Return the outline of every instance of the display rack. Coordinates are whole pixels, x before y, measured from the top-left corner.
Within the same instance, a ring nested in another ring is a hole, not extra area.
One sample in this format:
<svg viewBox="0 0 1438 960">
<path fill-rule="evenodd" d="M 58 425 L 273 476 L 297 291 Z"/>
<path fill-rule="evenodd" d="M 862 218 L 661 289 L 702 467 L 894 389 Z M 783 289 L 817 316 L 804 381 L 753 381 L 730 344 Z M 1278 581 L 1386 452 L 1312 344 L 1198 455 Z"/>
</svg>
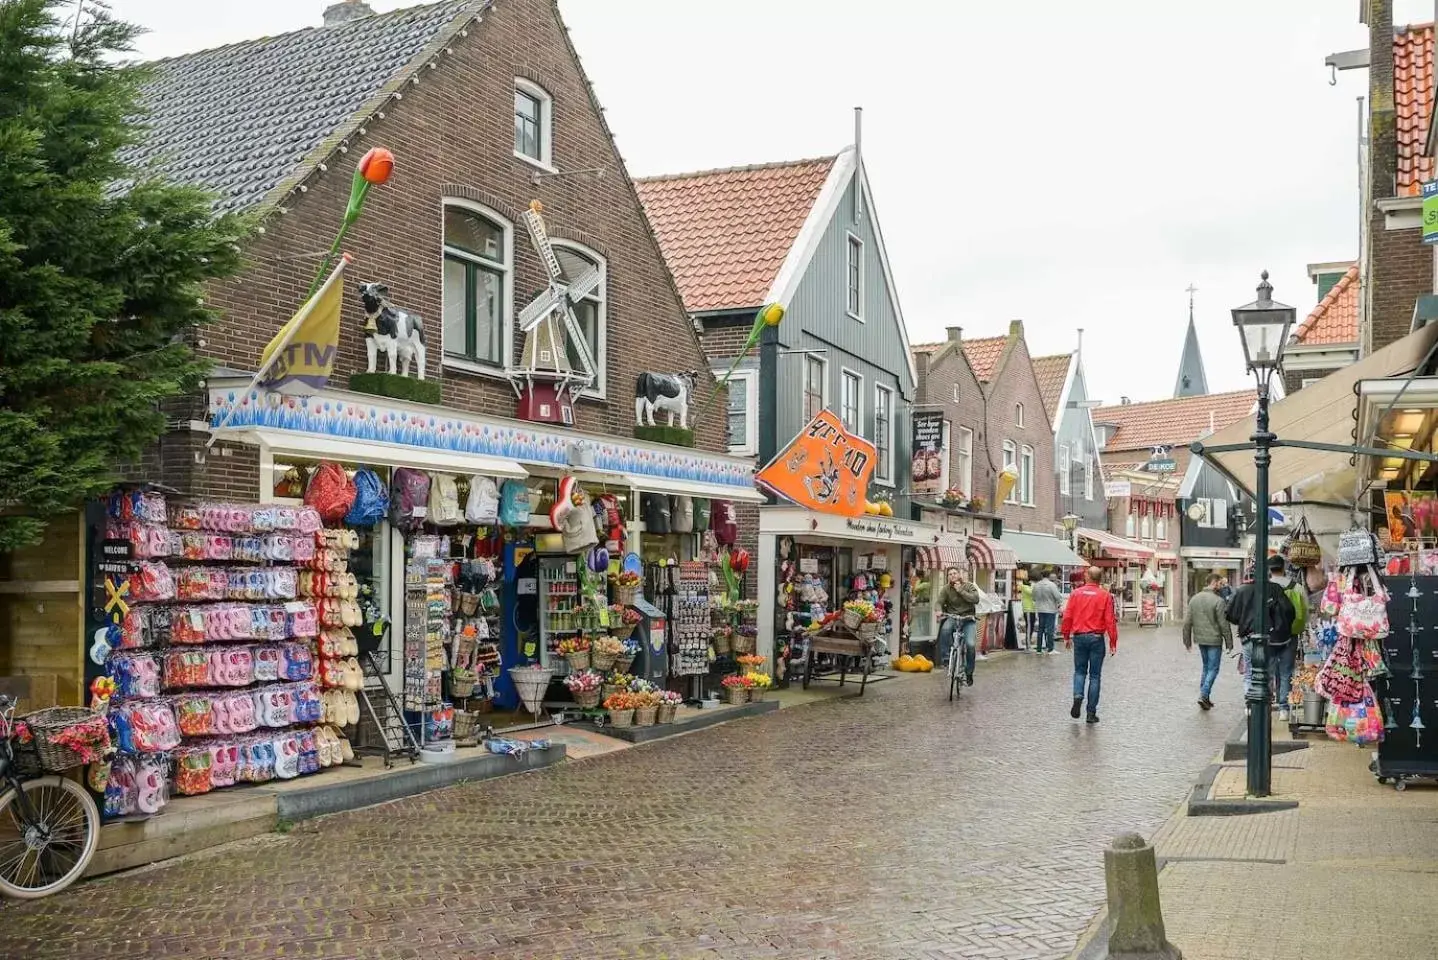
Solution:
<svg viewBox="0 0 1438 960">
<path fill-rule="evenodd" d="M 670 662 L 670 674 L 677 677 L 690 677 L 706 675 L 709 671 L 709 647 L 713 632 L 710 613 L 709 572 L 705 564 L 695 561 L 679 563 L 677 589 L 672 599 L 673 608 L 670 623 L 673 647 Z"/>
<path fill-rule="evenodd" d="M 541 665 L 550 668 L 555 676 L 563 676 L 569 673 L 568 662 L 558 654 L 559 644 L 565 639 L 579 636 L 583 630 L 582 618 L 583 606 L 576 562 L 571 557 L 542 558 L 540 565 L 540 617 L 542 649 Z"/>
<path fill-rule="evenodd" d="M 1401 791 L 1409 781 L 1438 779 L 1438 678 L 1438 576 L 1388 576 L 1383 581 L 1388 593 L 1389 634 L 1383 643 L 1386 662 L 1391 673 L 1387 679 L 1373 681 L 1374 692 L 1383 708 L 1386 728 L 1371 768 L 1381 783 L 1391 782 Z"/>
</svg>

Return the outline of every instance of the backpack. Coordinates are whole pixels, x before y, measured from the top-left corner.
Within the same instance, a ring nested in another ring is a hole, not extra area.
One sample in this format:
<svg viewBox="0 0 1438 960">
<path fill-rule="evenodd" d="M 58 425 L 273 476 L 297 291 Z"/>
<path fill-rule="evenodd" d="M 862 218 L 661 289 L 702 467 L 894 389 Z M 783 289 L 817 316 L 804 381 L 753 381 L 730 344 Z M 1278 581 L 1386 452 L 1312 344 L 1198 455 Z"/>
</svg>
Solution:
<svg viewBox="0 0 1438 960">
<path fill-rule="evenodd" d="M 392 524 L 401 531 L 412 532 L 422 527 L 428 513 L 428 503 L 430 488 L 430 478 L 424 471 L 407 468 L 397 468 L 394 472 L 391 484 L 390 511 Z"/>
<path fill-rule="evenodd" d="M 670 501 L 668 495 L 658 494 L 644 494 L 642 501 L 645 532 L 655 534 L 669 534 L 672 530 L 672 517 Z"/>
<path fill-rule="evenodd" d="M 723 546 L 731 546 L 735 544 L 738 537 L 737 514 L 732 501 L 715 499 L 711 505 L 711 528 L 718 543 Z"/>
<path fill-rule="evenodd" d="M 482 476 L 471 477 L 470 488 L 465 510 L 465 519 L 467 523 L 482 526 L 495 524 L 498 520 L 500 500 L 499 489 L 493 480 Z"/>
<path fill-rule="evenodd" d="M 531 505 L 529 491 L 522 480 L 509 479 L 504 481 L 500 489 L 499 520 L 501 524 L 511 527 L 524 527 L 530 523 Z"/>
<path fill-rule="evenodd" d="M 319 464 L 310 480 L 304 496 L 304 503 L 314 508 L 326 523 L 336 523 L 342 520 L 350 509 L 356 499 L 356 488 L 341 466 L 333 462 L 325 461 Z"/>
<path fill-rule="evenodd" d="M 356 493 L 354 501 L 344 520 L 347 526 L 369 527 L 374 525 L 384 518 L 389 509 L 389 493 L 381 479 L 374 471 L 367 468 L 362 468 L 356 471 L 353 481 Z"/>
<path fill-rule="evenodd" d="M 1303 587 L 1295 580 L 1284 592 L 1292 604 L 1295 612 L 1295 616 L 1291 631 L 1294 636 L 1300 635 L 1306 630 L 1308 613 L 1307 595 Z"/>
<path fill-rule="evenodd" d="M 460 502 L 457 482 L 454 475 L 442 473 L 432 475 L 428 499 L 427 519 L 430 524 L 437 526 L 453 526 L 459 524 L 463 518 Z"/>
<path fill-rule="evenodd" d="M 671 509 L 672 520 L 671 527 L 674 533 L 692 533 L 695 529 L 695 522 L 693 501 L 690 496 L 680 495 L 673 498 Z"/>
</svg>

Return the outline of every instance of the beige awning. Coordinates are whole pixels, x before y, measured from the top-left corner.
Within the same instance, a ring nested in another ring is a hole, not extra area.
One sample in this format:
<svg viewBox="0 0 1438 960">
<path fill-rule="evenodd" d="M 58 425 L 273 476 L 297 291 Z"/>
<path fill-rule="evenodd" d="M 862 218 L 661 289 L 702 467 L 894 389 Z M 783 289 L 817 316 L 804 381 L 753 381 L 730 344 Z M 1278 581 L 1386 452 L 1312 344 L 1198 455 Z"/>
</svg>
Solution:
<svg viewBox="0 0 1438 960">
<path fill-rule="evenodd" d="M 1356 385 L 1359 381 L 1407 375 L 1422 361 L 1438 337 L 1438 324 L 1431 324 L 1270 406 L 1270 429 L 1279 439 L 1354 445 Z M 1349 454 L 1284 447 L 1273 449 L 1269 481 L 1270 490 L 1274 492 L 1298 486 L 1304 488 L 1304 497 L 1351 502 L 1355 491 Z M 1256 470 L 1251 449 L 1219 454 L 1207 454 L 1252 494 L 1255 486 Z M 1200 441 L 1207 448 L 1247 442 L 1256 429 L 1256 417 L 1252 415 Z"/>
</svg>

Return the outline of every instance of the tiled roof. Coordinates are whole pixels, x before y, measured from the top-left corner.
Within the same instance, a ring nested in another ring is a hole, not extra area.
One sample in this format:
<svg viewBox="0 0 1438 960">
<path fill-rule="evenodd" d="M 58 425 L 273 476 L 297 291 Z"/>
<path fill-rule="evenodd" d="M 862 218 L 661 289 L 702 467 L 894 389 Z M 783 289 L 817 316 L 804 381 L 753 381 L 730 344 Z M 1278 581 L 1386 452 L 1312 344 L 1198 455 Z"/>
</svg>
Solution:
<svg viewBox="0 0 1438 960">
<path fill-rule="evenodd" d="M 1434 24 L 1428 23 L 1408 26 L 1395 35 L 1394 62 L 1394 97 L 1397 131 L 1397 189 L 1399 195 L 1418 195 L 1423 182 L 1435 177 L 1435 160 L 1425 155 L 1430 115 L 1433 108 Z"/>
<path fill-rule="evenodd" d="M 1007 335 L 987 338 L 962 340 L 962 345 L 965 355 L 977 379 L 981 382 L 987 382 L 992 379 L 997 365 L 1008 342 Z"/>
<path fill-rule="evenodd" d="M 1068 376 L 1069 367 L 1073 357 L 1072 353 L 1032 358 L 1032 365 L 1045 406 L 1050 413 L 1051 422 L 1057 427 L 1063 414 L 1058 405 Z"/>
<path fill-rule="evenodd" d="M 689 312 L 760 307 L 809 214 L 836 158 L 820 158 L 636 180 L 637 191 Z"/>
<path fill-rule="evenodd" d="M 1355 263 L 1334 285 L 1292 335 L 1292 342 L 1307 345 L 1332 344 L 1349 344 L 1358 342 L 1359 267 Z"/>
<path fill-rule="evenodd" d="M 1256 403 L 1256 391 L 1250 389 L 1238 391 L 1097 408 L 1093 412 L 1094 422 L 1118 424 L 1118 430 L 1105 446 L 1105 450 L 1135 450 L 1163 444 L 1174 446 L 1187 445 L 1214 430 L 1222 429 L 1250 414 Z"/>
<path fill-rule="evenodd" d="M 199 186 L 218 194 L 220 210 L 240 210 L 255 206 L 298 169 L 306 156 L 408 72 L 406 68 L 423 62 L 448 36 L 446 29 L 465 9 L 486 7 L 488 0 L 449 0 L 229 45 L 158 62 L 142 93 L 148 131 L 141 143 L 127 150 L 124 159 L 175 182 Z"/>
<path fill-rule="evenodd" d="M 927 343 L 914 344 L 911 348 L 914 353 L 932 354 L 938 351 L 947 345 L 947 340 L 943 342 Z"/>
</svg>

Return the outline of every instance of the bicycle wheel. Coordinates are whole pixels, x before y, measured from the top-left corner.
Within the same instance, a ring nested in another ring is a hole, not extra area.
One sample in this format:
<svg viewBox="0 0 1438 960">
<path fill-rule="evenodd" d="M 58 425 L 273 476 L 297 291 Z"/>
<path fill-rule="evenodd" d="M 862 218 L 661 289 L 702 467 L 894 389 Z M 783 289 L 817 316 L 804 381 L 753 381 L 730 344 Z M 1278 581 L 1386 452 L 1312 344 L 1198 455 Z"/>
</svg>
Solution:
<svg viewBox="0 0 1438 960">
<path fill-rule="evenodd" d="M 51 776 L 22 782 L 20 789 L 24 791 L 26 803 L 22 807 L 17 791 L 11 788 L 0 799 L 0 894 L 17 899 L 38 899 L 63 890 L 83 874 L 96 848 L 100 827 L 100 814 L 92 798 L 80 785 L 67 779 Z"/>
<path fill-rule="evenodd" d="M 949 701 L 960 699 L 962 695 L 962 680 L 959 666 L 960 658 L 958 645 L 956 642 L 951 648 L 947 670 L 949 683 Z"/>
</svg>

